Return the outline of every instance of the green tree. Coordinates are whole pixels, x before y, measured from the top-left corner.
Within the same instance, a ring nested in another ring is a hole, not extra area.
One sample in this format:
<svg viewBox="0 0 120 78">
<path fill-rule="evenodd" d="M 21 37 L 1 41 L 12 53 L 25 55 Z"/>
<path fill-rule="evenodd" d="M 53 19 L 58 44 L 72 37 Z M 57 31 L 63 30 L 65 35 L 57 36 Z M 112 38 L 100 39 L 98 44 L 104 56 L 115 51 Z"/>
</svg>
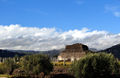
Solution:
<svg viewBox="0 0 120 78">
<path fill-rule="evenodd" d="M 117 58 L 116 60 L 112 54 L 102 53 L 92 53 L 94 54 L 90 53 L 92 54 L 87 54 L 86 56 L 82 58 L 78 61 L 74 62 L 72 66 L 72 72 L 75 76 L 77 78 L 107 78 L 111 76 L 113 74 L 119 73 L 119 64 Z"/>
<path fill-rule="evenodd" d="M 27 55 L 22 58 L 21 59 L 20 64 L 22 68 L 25 72 L 26 74 L 30 74 L 37 75 L 41 73 L 41 72 L 45 72 L 43 73 L 48 74 L 51 70 L 52 72 L 53 66 L 50 61 L 49 57 L 45 55 L 36 54 L 34 55 Z"/>
<path fill-rule="evenodd" d="M 16 56 L 15 54 L 14 59 L 15 62 L 19 62 L 20 58 L 17 54 Z"/>
<path fill-rule="evenodd" d="M 7 70 L 4 64 L 2 63 L 0 63 L 0 74 L 5 74 Z"/>
<path fill-rule="evenodd" d="M 17 65 L 16 62 L 13 60 L 15 59 L 9 58 L 5 60 L 3 64 L 3 67 L 5 72 L 4 73 L 8 74 L 12 74 L 12 73 L 14 70 L 15 69 L 19 67 L 18 63 Z"/>
</svg>

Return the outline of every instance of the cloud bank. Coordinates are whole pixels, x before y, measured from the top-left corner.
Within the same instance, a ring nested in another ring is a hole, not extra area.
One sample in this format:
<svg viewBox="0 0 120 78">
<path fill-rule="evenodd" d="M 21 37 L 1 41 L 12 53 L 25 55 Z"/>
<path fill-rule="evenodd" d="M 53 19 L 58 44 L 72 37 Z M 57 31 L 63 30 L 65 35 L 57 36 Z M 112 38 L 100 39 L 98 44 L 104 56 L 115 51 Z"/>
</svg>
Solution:
<svg viewBox="0 0 120 78">
<path fill-rule="evenodd" d="M 2 49 L 6 49 L 23 50 L 40 50 L 42 51 L 54 49 L 57 49 L 64 48 L 66 44 L 67 45 L 75 43 L 81 43 L 85 44 L 89 46 L 89 48 L 104 49 L 114 45 L 120 43 L 120 34 L 112 34 L 106 31 L 102 31 L 94 30 L 92 31 L 87 28 L 84 28 L 80 30 L 75 29 L 77 30 L 62 31 L 58 31 L 54 28 L 43 28 L 29 27 L 25 27 L 15 24 L 17 25 L 12 25 L 6 26 L 0 25 L 0 48 Z"/>
</svg>

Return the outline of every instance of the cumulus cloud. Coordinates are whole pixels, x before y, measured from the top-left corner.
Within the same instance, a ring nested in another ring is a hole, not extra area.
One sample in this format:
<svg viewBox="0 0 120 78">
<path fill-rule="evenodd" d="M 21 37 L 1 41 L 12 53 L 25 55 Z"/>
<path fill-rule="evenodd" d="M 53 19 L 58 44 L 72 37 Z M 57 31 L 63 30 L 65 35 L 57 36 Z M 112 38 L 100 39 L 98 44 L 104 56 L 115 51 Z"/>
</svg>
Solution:
<svg viewBox="0 0 120 78">
<path fill-rule="evenodd" d="M 120 34 L 112 34 L 106 31 L 102 31 L 94 30 L 92 31 L 87 28 L 84 28 L 80 30 L 75 29 L 77 30 L 62 31 L 58 31 L 54 28 L 43 28 L 29 27 L 25 27 L 18 25 L 12 25 L 6 26 L 0 25 L 0 48 L 2 49 L 6 49 L 23 50 L 46 50 L 57 49 L 64 48 L 66 44 L 67 45 L 75 43 L 82 43 L 87 45 L 91 48 L 104 49 L 119 43 L 120 41 Z"/>
</svg>

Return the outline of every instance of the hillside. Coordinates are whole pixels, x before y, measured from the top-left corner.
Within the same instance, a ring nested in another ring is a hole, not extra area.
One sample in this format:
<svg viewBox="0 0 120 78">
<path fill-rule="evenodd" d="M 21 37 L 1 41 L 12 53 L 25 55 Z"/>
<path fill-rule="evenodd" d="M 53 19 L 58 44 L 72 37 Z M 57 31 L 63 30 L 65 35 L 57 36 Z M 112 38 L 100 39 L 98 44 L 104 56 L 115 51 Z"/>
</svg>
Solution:
<svg viewBox="0 0 120 78">
<path fill-rule="evenodd" d="M 120 44 L 118 44 L 116 45 L 111 47 L 104 50 L 101 51 L 103 52 L 112 53 L 115 57 L 120 59 Z"/>
<path fill-rule="evenodd" d="M 14 52 L 6 50 L 4 50 L 0 49 L 0 57 L 13 57 L 17 55 L 20 56 L 24 56 L 26 54 L 22 53 Z"/>
<path fill-rule="evenodd" d="M 22 56 L 30 54 L 46 54 L 52 57 L 55 56 L 56 56 L 64 49 L 54 50 L 43 51 L 39 51 L 27 50 L 4 50 L 0 49 L 0 57 L 14 57 L 15 55 Z"/>
</svg>

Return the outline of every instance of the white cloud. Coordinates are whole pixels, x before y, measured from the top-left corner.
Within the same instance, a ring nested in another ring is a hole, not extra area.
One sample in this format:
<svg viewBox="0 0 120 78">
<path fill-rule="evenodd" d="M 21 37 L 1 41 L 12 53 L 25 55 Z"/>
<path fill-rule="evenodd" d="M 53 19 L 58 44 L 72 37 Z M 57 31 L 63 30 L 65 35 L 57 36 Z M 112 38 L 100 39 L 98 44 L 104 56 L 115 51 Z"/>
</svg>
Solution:
<svg viewBox="0 0 120 78">
<path fill-rule="evenodd" d="M 116 6 L 110 6 L 107 5 L 106 4 L 105 9 L 107 12 L 111 12 L 114 16 L 119 17 L 120 17 L 120 7 Z"/>
<path fill-rule="evenodd" d="M 64 48 L 66 44 L 81 43 L 88 45 L 91 48 L 104 49 L 114 45 L 120 43 L 120 34 L 112 34 L 108 32 L 104 31 L 93 30 L 93 31 L 90 30 L 86 28 L 84 28 L 80 30 L 71 30 L 62 32 L 58 31 L 54 28 L 43 28 L 29 27 L 25 27 L 18 25 L 12 25 L 6 26 L 0 25 L 0 48 L 3 49 L 9 49 L 26 50 L 46 50 L 57 49 Z"/>
</svg>

